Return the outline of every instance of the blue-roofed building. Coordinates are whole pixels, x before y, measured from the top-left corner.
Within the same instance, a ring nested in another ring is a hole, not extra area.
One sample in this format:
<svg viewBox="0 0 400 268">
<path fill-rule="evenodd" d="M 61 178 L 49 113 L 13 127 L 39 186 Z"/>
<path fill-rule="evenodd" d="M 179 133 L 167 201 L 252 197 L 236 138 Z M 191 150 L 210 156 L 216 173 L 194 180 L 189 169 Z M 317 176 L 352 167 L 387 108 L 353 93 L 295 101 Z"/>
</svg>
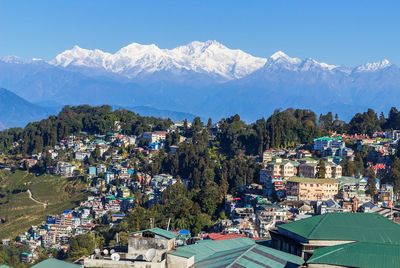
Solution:
<svg viewBox="0 0 400 268">
<path fill-rule="evenodd" d="M 53 215 L 48 215 L 47 218 L 46 223 L 49 224 L 55 224 L 56 222 L 56 217 Z"/>
<path fill-rule="evenodd" d="M 149 144 L 149 149 L 152 150 L 157 150 L 161 149 L 161 145 L 163 145 L 159 142 L 154 142 Z"/>
<path fill-rule="evenodd" d="M 178 245 L 186 245 L 187 240 L 191 238 L 191 234 L 189 230 L 183 229 L 184 230 L 180 230 L 178 233 L 177 242 L 176 240 L 177 244 Z"/>
<path fill-rule="evenodd" d="M 68 210 L 64 210 L 62 214 L 69 214 L 73 212 L 72 210 L 66 209 Z"/>
<path fill-rule="evenodd" d="M 97 172 L 97 171 L 96 167 L 92 166 L 88 168 L 88 175 L 91 176 L 96 176 Z"/>
</svg>

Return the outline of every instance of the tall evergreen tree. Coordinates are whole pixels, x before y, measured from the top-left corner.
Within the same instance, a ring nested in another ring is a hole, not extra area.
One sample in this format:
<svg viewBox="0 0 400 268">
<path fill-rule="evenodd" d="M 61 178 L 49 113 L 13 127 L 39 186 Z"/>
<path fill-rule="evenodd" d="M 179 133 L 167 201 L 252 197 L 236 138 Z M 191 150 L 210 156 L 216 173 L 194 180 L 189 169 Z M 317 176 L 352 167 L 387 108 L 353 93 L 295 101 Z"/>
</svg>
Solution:
<svg viewBox="0 0 400 268">
<path fill-rule="evenodd" d="M 315 177 L 319 179 L 323 179 L 326 178 L 326 164 L 324 160 L 322 159 L 320 159 L 318 164 L 317 165 L 317 171 Z"/>
</svg>

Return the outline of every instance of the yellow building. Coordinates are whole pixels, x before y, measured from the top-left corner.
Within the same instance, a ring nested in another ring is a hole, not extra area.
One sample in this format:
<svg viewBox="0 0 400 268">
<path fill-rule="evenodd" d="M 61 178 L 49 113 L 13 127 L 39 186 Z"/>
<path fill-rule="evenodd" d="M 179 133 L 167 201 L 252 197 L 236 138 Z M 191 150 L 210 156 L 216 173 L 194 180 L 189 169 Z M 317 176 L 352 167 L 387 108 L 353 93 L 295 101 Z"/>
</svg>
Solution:
<svg viewBox="0 0 400 268">
<path fill-rule="evenodd" d="M 326 200 L 333 199 L 338 193 L 339 184 L 337 180 L 333 179 L 322 179 L 308 178 L 294 177 L 288 179 L 286 183 L 286 194 L 288 200 L 311 201 L 316 200 Z"/>
<path fill-rule="evenodd" d="M 316 176 L 317 172 L 318 163 L 316 162 L 304 162 L 306 163 L 302 163 L 299 167 L 299 176 L 311 178 L 313 178 Z M 341 178 L 342 176 L 342 167 L 332 162 L 327 161 L 326 163 L 325 161 L 325 177 L 328 178 Z"/>
<path fill-rule="evenodd" d="M 270 177 L 276 177 L 289 178 L 297 175 L 297 166 L 299 165 L 297 162 L 279 158 L 277 158 L 272 161 L 268 163 L 266 169 Z"/>
</svg>

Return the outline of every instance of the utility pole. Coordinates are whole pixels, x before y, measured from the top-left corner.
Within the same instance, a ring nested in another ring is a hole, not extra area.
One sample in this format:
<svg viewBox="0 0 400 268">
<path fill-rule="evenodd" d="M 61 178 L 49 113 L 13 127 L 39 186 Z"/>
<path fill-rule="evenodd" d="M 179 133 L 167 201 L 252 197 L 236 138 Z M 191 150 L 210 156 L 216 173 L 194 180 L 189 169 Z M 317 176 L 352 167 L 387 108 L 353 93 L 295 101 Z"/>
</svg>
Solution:
<svg viewBox="0 0 400 268">
<path fill-rule="evenodd" d="M 171 218 L 169 218 L 168 221 L 167 227 L 167 231 L 169 231 L 170 224 L 171 220 Z"/>
</svg>

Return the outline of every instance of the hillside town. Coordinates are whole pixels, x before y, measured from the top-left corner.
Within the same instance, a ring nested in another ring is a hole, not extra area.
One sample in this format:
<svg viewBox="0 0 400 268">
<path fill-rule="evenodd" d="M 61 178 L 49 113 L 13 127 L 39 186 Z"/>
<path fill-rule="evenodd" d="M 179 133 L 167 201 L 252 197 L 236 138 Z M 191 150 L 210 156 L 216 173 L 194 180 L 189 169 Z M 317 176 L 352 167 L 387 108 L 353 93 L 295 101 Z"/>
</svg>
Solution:
<svg viewBox="0 0 400 268">
<path fill-rule="evenodd" d="M 399 49 L 400 1 L 321 1 L 317 0 L 299 1 L 192 1 L 184 0 L 164 1 L 0 0 L 0 268 L 400 268 L 400 58 Z"/>
<path fill-rule="evenodd" d="M 396 223 L 399 219 L 398 197 L 391 184 L 382 182 L 380 174 L 385 174 L 392 155 L 396 153 L 400 131 L 376 132 L 371 135 L 340 135 L 335 133 L 314 139 L 312 144 L 299 145 L 291 149 L 274 148 L 265 150 L 257 159 L 259 167 L 258 180 L 244 186 L 236 195 L 228 194 L 224 196 L 224 208 L 225 218 L 216 220 L 207 232 L 192 233 L 184 229 L 159 229 L 150 218 L 150 228 L 129 234 L 127 248 L 119 246 L 117 233 L 115 246 L 96 250 L 93 255 L 83 256 L 75 260 L 75 264 L 87 267 L 191 267 L 212 267 L 208 260 L 215 254 L 232 254 L 240 249 L 236 254 L 242 256 L 235 260 L 219 256 L 216 261 L 224 265 L 240 264 L 242 260 L 257 262 L 257 258 L 249 253 L 267 254 L 269 261 L 276 262 L 279 258 L 287 264 L 299 266 L 308 261 L 309 267 L 319 267 L 310 252 L 319 246 L 306 246 L 303 241 L 294 241 L 286 230 L 296 234 L 296 223 L 311 221 L 315 218 L 328 219 L 339 226 L 341 219 L 358 224 L 363 217 L 360 213 L 380 216 L 377 218 L 366 215 L 365 219 L 377 220 L 373 236 L 380 236 L 380 224 L 389 226 L 395 230 L 400 228 Z M 36 262 L 41 248 L 64 252 L 68 251 L 73 237 L 97 232 L 96 226 L 118 226 L 130 211 L 139 204 L 147 209 L 159 205 L 164 191 L 176 183 L 188 186 L 191 182 L 185 178 L 178 178 L 168 174 L 154 174 L 143 172 L 141 166 L 150 163 L 161 153 L 176 154 L 179 150 L 179 145 L 188 141 L 184 134 L 184 127 L 191 127 L 190 123 L 177 122 L 164 131 L 145 132 L 138 136 L 123 134 L 119 122 L 114 122 L 114 129 L 103 135 L 92 135 L 82 132 L 62 140 L 44 154 L 38 153 L 19 160 L 17 166 L 3 165 L 3 169 L 19 168 L 36 173 L 39 163 L 45 161 L 45 173 L 66 178 L 80 178 L 87 182 L 86 197 L 78 206 L 55 215 L 48 215 L 41 224 L 33 226 L 15 238 L 3 238 L 2 245 L 18 244 L 27 246 L 27 250 L 21 253 L 20 262 L 28 264 Z M 367 165 L 373 177 L 343 175 L 344 166 L 357 161 L 356 151 L 366 151 Z M 363 243 L 378 242 L 373 239 L 343 238 L 347 233 L 338 232 L 338 239 L 331 236 L 330 240 L 355 240 L 355 248 L 362 247 Z M 179 133 L 176 145 L 168 144 L 167 137 Z M 210 131 L 212 138 L 221 130 L 216 124 Z M 205 248 L 215 248 L 205 256 Z M 308 243 L 318 243 L 307 236 Z M 338 221 L 332 219 L 331 213 L 338 216 Z"/>
</svg>

